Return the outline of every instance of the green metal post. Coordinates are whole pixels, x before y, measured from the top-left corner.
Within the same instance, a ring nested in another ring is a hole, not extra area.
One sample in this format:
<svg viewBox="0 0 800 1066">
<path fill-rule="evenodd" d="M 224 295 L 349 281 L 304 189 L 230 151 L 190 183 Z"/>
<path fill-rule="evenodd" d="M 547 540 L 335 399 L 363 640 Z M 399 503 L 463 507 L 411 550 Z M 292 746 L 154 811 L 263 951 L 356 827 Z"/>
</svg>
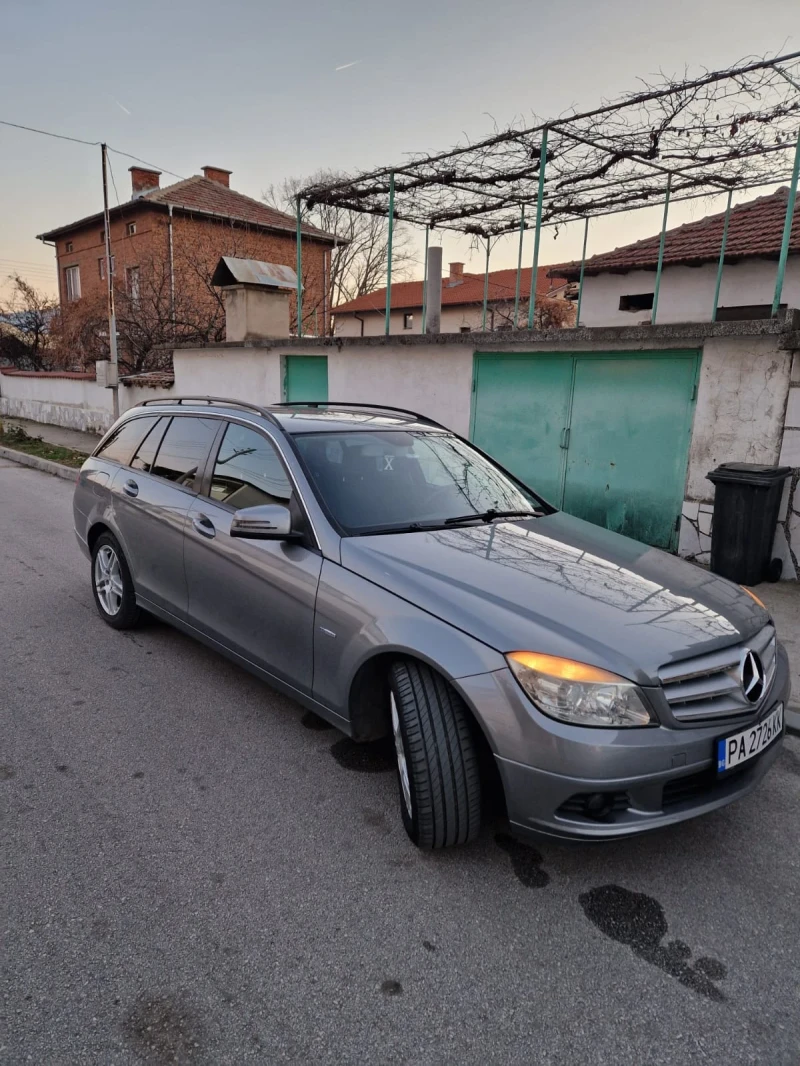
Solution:
<svg viewBox="0 0 800 1066">
<path fill-rule="evenodd" d="M 518 316 L 520 296 L 523 243 L 525 228 L 525 205 L 522 203 L 521 210 L 519 247 L 518 252 L 518 260 L 516 277 L 515 298 L 513 324 L 513 328 L 516 329 L 518 324 Z"/>
<path fill-rule="evenodd" d="M 302 248 L 301 240 L 302 232 L 301 209 L 301 201 L 299 196 L 296 201 L 296 262 L 297 284 L 297 295 L 296 299 L 297 307 L 297 333 L 298 337 L 302 337 Z"/>
<path fill-rule="evenodd" d="M 489 277 L 490 243 L 491 239 L 488 235 L 486 241 L 486 259 L 484 283 L 482 322 L 482 331 L 486 332 L 488 297 Z"/>
<path fill-rule="evenodd" d="M 581 309 L 582 299 L 582 293 L 584 280 L 585 264 L 587 247 L 589 220 L 587 215 L 585 222 L 581 264 L 579 282 L 579 289 L 575 323 L 576 329 L 580 324 Z"/>
<path fill-rule="evenodd" d="M 727 241 L 731 208 L 732 204 L 733 188 L 728 193 L 720 251 L 711 319 L 712 323 L 716 321 L 722 279 L 724 266 L 724 259 Z"/>
<path fill-rule="evenodd" d="M 665 240 L 669 206 L 670 200 L 672 175 L 668 174 L 667 181 L 662 226 L 660 239 L 658 260 L 654 290 L 651 318 L 651 324 L 655 325 L 656 319 L 663 262 L 665 245 Z"/>
<path fill-rule="evenodd" d="M 392 171 L 390 175 L 389 196 L 389 225 L 387 247 L 387 277 L 385 323 L 385 335 L 389 336 L 390 330 L 391 298 L 392 252 L 394 216 L 395 175 Z"/>
<path fill-rule="evenodd" d="M 423 297 L 421 331 L 424 335 L 426 326 L 427 302 L 428 259 L 429 231 L 429 227 L 425 226 L 424 262 Z"/>
<path fill-rule="evenodd" d="M 777 315 L 780 305 L 789 250 L 791 233 L 798 183 L 798 177 L 800 173 L 800 131 L 799 131 L 795 149 L 794 162 L 784 225 L 775 292 L 772 308 L 772 318 Z"/>
<path fill-rule="evenodd" d="M 528 321 L 528 329 L 533 329 L 534 321 L 540 238 L 546 162 L 548 133 L 547 128 L 543 129 L 540 159 L 534 245 L 529 302 Z"/>
</svg>

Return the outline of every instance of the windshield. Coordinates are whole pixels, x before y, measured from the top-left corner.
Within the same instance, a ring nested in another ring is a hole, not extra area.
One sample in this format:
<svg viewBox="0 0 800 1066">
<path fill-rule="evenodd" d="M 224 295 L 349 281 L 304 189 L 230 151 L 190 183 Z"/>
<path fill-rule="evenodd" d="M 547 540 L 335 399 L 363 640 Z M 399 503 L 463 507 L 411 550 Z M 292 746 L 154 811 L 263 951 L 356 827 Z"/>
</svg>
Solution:
<svg viewBox="0 0 800 1066">
<path fill-rule="evenodd" d="M 445 432 L 374 430 L 297 434 L 294 439 L 306 469 L 323 503 L 343 530 L 350 534 L 444 524 L 449 519 L 492 511 L 535 511 L 541 503 L 465 442 Z"/>
</svg>

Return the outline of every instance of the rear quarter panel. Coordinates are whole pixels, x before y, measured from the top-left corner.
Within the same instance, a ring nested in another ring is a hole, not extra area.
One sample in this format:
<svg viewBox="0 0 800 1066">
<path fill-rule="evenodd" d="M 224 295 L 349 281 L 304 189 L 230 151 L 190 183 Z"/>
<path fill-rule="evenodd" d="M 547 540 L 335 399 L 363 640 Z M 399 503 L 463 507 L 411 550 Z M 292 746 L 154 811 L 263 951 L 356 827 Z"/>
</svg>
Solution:
<svg viewBox="0 0 800 1066">
<path fill-rule="evenodd" d="M 99 523 L 106 525 L 119 539 L 119 532 L 114 521 L 111 492 L 111 485 L 119 467 L 114 464 L 90 457 L 84 464 L 79 472 L 73 497 L 73 513 L 75 532 L 80 545 L 85 554 L 89 555 L 88 536 L 92 527 Z"/>
</svg>

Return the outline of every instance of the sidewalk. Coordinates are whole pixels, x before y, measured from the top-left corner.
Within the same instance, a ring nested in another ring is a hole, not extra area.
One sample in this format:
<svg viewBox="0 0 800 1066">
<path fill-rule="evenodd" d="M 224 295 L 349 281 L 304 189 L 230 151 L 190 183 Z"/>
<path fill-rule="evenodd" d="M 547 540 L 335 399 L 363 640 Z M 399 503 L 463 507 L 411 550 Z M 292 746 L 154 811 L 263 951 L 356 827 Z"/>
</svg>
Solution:
<svg viewBox="0 0 800 1066">
<path fill-rule="evenodd" d="M 30 437 L 40 437 L 49 444 L 72 449 L 81 453 L 90 454 L 95 449 L 101 438 L 95 434 L 16 417 L 9 417 L 0 415 L 0 422 L 7 427 L 20 426 Z"/>
<path fill-rule="evenodd" d="M 800 582 L 762 583 L 753 590 L 765 603 L 773 616 L 779 637 L 788 652 L 792 685 L 792 693 L 787 710 L 787 724 L 796 731 L 800 731 Z"/>
</svg>

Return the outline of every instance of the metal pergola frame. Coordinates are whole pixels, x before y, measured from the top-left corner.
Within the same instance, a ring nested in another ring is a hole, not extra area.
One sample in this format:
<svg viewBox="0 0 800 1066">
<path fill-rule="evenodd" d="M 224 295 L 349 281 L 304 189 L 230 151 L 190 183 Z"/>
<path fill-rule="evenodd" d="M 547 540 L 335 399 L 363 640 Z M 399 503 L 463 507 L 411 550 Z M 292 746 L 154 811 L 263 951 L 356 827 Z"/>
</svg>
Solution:
<svg viewBox="0 0 800 1066">
<path fill-rule="evenodd" d="M 503 234 L 520 233 L 512 325 L 518 328 L 524 234 L 533 228 L 534 238 L 526 328 L 534 328 L 541 229 L 583 220 L 584 227 L 576 321 L 579 325 L 590 219 L 662 203 L 663 213 L 651 321 L 656 322 L 669 209 L 676 202 L 728 193 L 711 319 L 716 321 L 733 193 L 789 180 L 789 194 L 778 262 L 772 314 L 779 312 L 800 171 L 800 51 L 675 81 L 664 77 L 640 91 L 588 111 L 574 112 L 527 127 L 510 127 L 489 138 L 434 155 L 411 157 L 407 162 L 305 187 L 297 196 L 297 333 L 302 337 L 302 207 L 322 203 L 385 217 L 389 223 L 385 334 L 390 332 L 392 241 L 395 222 L 424 226 L 426 254 L 431 229 L 442 229 L 476 237 L 487 242 L 482 324 L 486 328 L 490 247 Z M 424 300 L 422 330 L 426 328 L 427 304 Z"/>
</svg>

